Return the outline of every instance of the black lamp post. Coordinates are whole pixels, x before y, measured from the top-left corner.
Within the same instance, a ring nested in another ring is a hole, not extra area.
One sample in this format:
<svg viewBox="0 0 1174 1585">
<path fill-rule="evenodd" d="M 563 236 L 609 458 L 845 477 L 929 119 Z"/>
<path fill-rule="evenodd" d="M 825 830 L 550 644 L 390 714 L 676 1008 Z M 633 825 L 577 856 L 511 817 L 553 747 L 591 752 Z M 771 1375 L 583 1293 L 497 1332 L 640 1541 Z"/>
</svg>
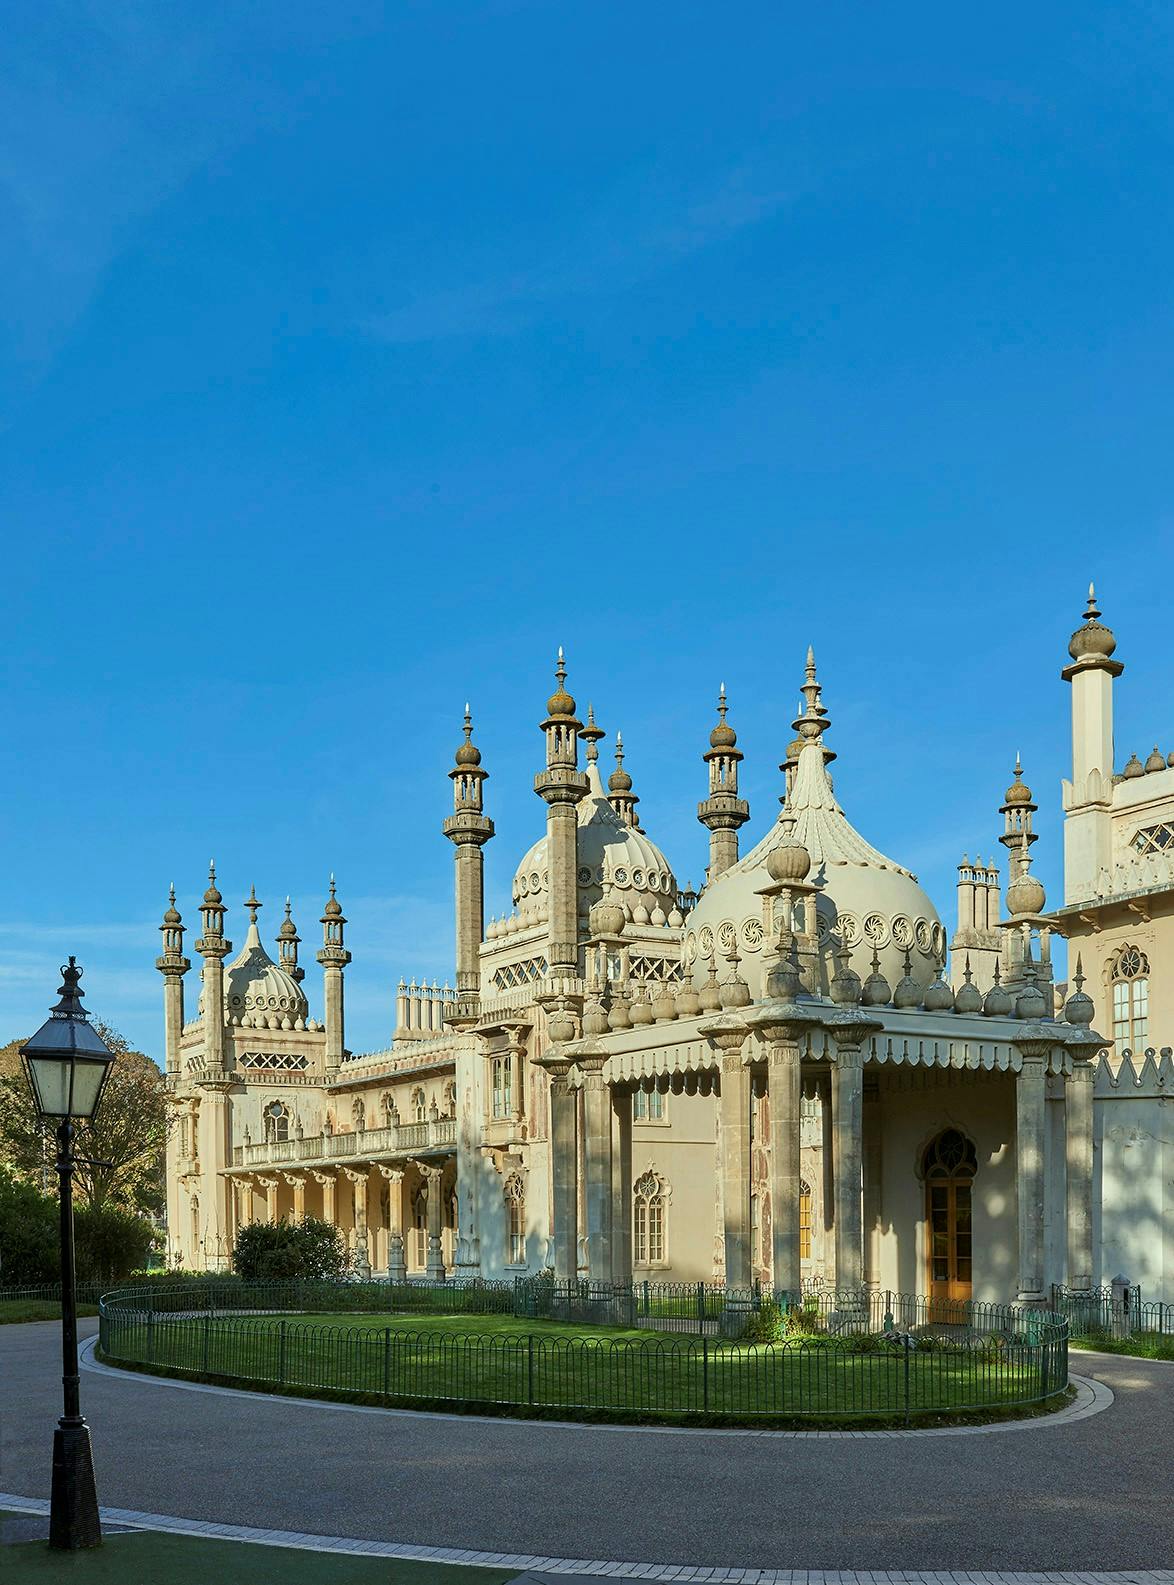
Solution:
<svg viewBox="0 0 1174 1585">
<path fill-rule="evenodd" d="M 72 956 L 62 971 L 61 998 L 46 1022 L 20 1050 L 40 1118 L 55 1130 L 60 1191 L 60 1218 L 64 1413 L 54 1434 L 49 1545 L 52 1549 L 72 1550 L 99 1546 L 102 1539 L 88 1425 L 80 1413 L 74 1236 L 72 1193 L 74 1120 L 90 1120 L 97 1111 L 113 1056 L 89 1022 L 78 986 L 82 971 Z"/>
</svg>

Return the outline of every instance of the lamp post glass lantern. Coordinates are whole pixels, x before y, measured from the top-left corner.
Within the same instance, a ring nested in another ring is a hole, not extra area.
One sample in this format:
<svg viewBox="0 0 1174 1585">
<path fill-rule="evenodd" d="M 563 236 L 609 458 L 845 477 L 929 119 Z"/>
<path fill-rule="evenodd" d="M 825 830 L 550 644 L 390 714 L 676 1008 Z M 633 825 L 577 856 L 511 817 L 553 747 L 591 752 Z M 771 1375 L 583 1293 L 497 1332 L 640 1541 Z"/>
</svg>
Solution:
<svg viewBox="0 0 1174 1585">
<path fill-rule="evenodd" d="M 20 1050 L 40 1120 L 55 1131 L 60 1195 L 63 1395 L 64 1411 L 54 1435 L 49 1547 L 70 1551 L 95 1546 L 102 1541 L 88 1425 L 80 1413 L 72 1179 L 75 1163 L 73 1149 L 75 1120 L 92 1120 L 99 1107 L 106 1079 L 115 1059 L 89 1021 L 78 984 L 82 971 L 72 956 L 63 970 L 58 1003 L 42 1026 Z"/>
</svg>

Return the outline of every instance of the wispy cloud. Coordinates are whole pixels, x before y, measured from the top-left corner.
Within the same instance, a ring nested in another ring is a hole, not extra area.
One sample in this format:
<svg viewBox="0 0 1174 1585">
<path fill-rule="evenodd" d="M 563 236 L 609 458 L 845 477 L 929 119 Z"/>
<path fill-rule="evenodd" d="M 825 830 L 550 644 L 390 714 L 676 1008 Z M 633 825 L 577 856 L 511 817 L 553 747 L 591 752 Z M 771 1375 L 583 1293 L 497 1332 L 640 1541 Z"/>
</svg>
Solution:
<svg viewBox="0 0 1174 1585">
<path fill-rule="evenodd" d="M 674 191 L 657 172 L 648 172 L 597 206 L 574 233 L 549 244 L 539 260 L 518 269 L 503 268 L 474 279 L 413 295 L 403 305 L 366 321 L 367 333 L 391 343 L 410 343 L 463 335 L 498 336 L 514 334 L 567 300 L 626 291 L 649 279 L 675 261 L 716 244 L 775 215 L 799 190 L 757 182 L 740 168 L 695 191 Z"/>
</svg>

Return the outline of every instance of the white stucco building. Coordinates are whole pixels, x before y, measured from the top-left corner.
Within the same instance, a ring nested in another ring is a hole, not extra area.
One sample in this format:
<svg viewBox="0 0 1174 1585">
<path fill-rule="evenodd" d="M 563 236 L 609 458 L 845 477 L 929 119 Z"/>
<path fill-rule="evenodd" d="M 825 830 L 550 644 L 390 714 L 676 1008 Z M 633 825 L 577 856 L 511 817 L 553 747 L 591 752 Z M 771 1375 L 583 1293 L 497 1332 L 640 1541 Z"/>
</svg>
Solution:
<svg viewBox="0 0 1174 1585">
<path fill-rule="evenodd" d="M 1171 1056 L 1143 1054 L 1172 994 L 1160 968 L 1174 946 L 1174 755 L 1113 768 L 1114 639 L 1091 601 L 1063 673 L 1073 698 L 1073 780 L 1064 784 L 1066 899 L 1052 912 L 1031 869 L 1037 806 L 1018 766 L 999 813 L 1009 884 L 993 863 L 962 861 L 952 936 L 914 874 L 870 843 L 835 797 L 828 715 L 810 651 L 782 774 L 783 809 L 742 856 L 739 837 L 751 814 L 737 787 L 741 755 L 722 689 L 697 816 L 709 833 L 709 865 L 701 894 L 682 893 L 665 853 L 642 828 L 621 744 L 605 785 L 593 712 L 581 723 L 561 655 L 542 730 L 546 754 L 535 784 L 546 826 L 516 867 L 510 913 L 485 925 L 482 852 L 495 831 L 484 802 L 486 775 L 467 712 L 444 833 L 455 845 L 456 987 L 399 986 L 395 1040 L 386 1051 L 353 1056 L 344 1038 L 345 921 L 333 887 L 322 915 L 323 1021 L 311 1018 L 289 905 L 273 960 L 262 945 L 254 896 L 244 949 L 233 960 L 214 875 L 202 903 L 203 991 L 195 1019 L 185 1022 L 183 927 L 173 901 L 163 922 L 169 1088 L 178 1115 L 168 1165 L 172 1258 L 192 1266 L 223 1266 L 243 1220 L 312 1213 L 340 1223 L 364 1272 L 499 1277 L 545 1269 L 609 1280 L 764 1282 L 794 1292 L 803 1282 L 1040 1304 L 1054 1282 L 1085 1290 L 1123 1271 L 1151 1297 L 1174 1300 L 1174 1147 Z M 1053 984 L 1050 945 L 1060 932 L 1083 967 L 1069 996 Z"/>
</svg>

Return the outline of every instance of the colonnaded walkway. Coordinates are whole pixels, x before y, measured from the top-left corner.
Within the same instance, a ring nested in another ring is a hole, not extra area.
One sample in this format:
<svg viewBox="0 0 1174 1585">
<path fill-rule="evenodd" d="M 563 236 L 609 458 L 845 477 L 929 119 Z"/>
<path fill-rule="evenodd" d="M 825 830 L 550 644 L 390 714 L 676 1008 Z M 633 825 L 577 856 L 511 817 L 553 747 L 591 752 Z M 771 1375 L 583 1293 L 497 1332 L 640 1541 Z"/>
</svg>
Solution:
<svg viewBox="0 0 1174 1585">
<path fill-rule="evenodd" d="M 686 1568 L 978 1573 L 1136 1574 L 1174 1566 L 1174 1510 L 1168 1473 L 1174 1465 L 1174 1365 L 1073 1352 L 1073 1368 L 1111 1387 L 1115 1401 L 1102 1412 L 1004 1429 L 863 1436 L 687 1431 L 544 1424 L 379 1411 L 219 1391 L 97 1368 L 83 1371 L 83 1407 L 92 1426 L 101 1502 L 111 1507 L 261 1529 L 535 1557 L 679 1565 Z M 0 1492 L 41 1499 L 48 1496 L 51 1432 L 59 1407 L 59 1328 L 44 1324 L 0 1327 Z"/>
</svg>

